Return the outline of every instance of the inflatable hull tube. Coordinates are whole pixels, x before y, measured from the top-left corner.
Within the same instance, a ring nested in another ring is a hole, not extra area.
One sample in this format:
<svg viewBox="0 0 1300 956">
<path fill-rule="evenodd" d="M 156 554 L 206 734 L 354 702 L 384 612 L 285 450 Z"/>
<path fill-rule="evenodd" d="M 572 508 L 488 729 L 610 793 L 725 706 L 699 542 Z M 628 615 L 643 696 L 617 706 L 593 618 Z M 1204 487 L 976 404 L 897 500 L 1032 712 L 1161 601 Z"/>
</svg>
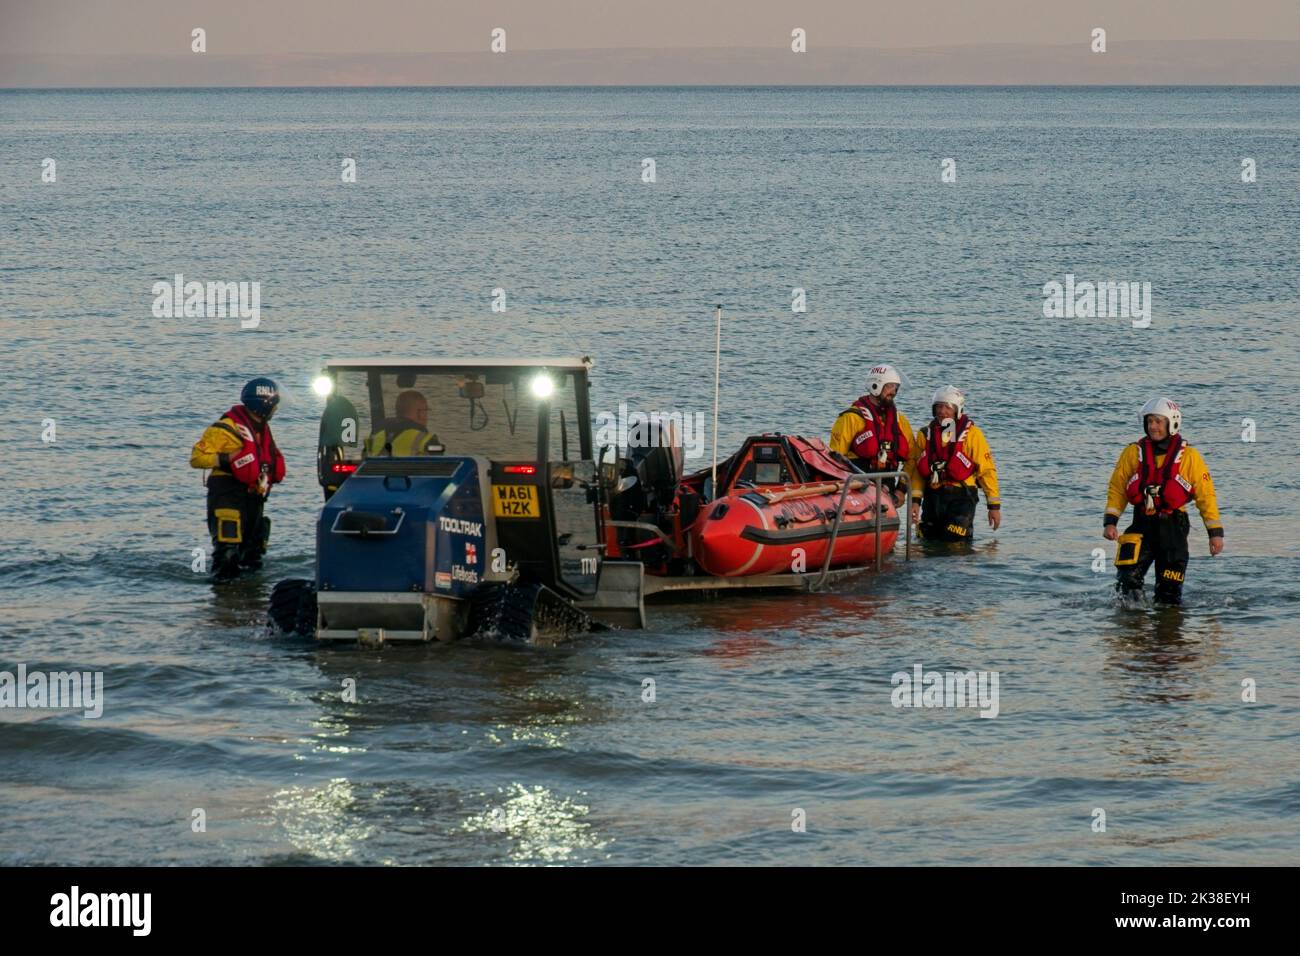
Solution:
<svg viewBox="0 0 1300 956">
<path fill-rule="evenodd" d="M 825 559 L 839 499 L 838 484 L 828 483 L 818 487 L 832 490 L 767 488 L 726 496 L 707 506 L 690 530 L 694 559 L 709 575 L 729 577 L 819 571 Z M 849 492 L 830 565 L 836 567 L 871 563 L 876 558 L 876 491 L 875 486 Z M 899 517 L 888 495 L 882 495 L 879 546 L 887 552 L 893 548 L 899 533 Z"/>
</svg>

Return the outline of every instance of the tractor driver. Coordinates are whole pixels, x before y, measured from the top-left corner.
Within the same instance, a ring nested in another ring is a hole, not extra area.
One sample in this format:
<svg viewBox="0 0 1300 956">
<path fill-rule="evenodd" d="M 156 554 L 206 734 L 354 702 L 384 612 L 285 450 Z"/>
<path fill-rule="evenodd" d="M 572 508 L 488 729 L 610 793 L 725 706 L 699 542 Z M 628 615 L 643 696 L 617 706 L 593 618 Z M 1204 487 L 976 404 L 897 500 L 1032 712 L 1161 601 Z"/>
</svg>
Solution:
<svg viewBox="0 0 1300 956">
<path fill-rule="evenodd" d="M 366 446 L 366 454 L 370 457 L 385 455 L 399 457 L 416 456 L 429 453 L 429 446 L 440 446 L 438 436 L 428 431 L 429 406 L 426 397 L 418 390 L 410 389 L 398 394 L 395 404 L 395 416 L 382 422 L 379 428 L 371 436 Z"/>
</svg>

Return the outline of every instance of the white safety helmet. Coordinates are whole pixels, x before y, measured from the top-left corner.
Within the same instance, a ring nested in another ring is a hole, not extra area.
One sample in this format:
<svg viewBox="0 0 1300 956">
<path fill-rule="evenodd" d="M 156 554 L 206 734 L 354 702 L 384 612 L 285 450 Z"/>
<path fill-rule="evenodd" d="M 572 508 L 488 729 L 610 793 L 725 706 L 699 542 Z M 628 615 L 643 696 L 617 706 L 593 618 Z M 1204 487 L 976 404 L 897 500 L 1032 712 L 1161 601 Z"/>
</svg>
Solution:
<svg viewBox="0 0 1300 956">
<path fill-rule="evenodd" d="M 902 381 L 900 375 L 894 367 L 889 365 L 876 365 L 869 370 L 866 387 L 869 394 L 874 397 L 880 396 L 886 384 L 894 384 L 901 388 Z"/>
<path fill-rule="evenodd" d="M 957 418 L 961 418 L 964 413 L 966 399 L 964 393 L 954 386 L 945 385 L 938 388 L 934 393 L 931 400 L 932 413 L 935 405 L 945 403 L 954 406 Z"/>
<path fill-rule="evenodd" d="M 1146 416 L 1155 415 L 1165 417 L 1168 422 L 1168 429 L 1171 436 L 1180 433 L 1182 419 L 1180 405 L 1167 398 L 1162 396 L 1151 399 L 1141 408 L 1141 420 L 1144 434 L 1146 429 Z"/>
</svg>

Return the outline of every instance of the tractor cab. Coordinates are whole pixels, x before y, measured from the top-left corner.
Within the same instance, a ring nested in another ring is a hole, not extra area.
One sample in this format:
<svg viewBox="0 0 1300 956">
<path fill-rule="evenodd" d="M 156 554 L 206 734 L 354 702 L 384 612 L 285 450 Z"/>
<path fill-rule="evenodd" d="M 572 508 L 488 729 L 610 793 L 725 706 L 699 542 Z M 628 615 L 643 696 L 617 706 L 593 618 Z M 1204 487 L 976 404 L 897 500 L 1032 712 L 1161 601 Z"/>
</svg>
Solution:
<svg viewBox="0 0 1300 956">
<path fill-rule="evenodd" d="M 313 387 L 325 397 L 318 442 L 318 476 L 327 498 L 369 457 L 476 456 L 498 461 L 577 463 L 592 460 L 588 373 L 591 360 L 566 358 L 529 360 L 490 359 L 472 360 L 435 359 L 425 360 L 362 359 L 330 361 Z"/>
<path fill-rule="evenodd" d="M 427 613 L 429 602 L 479 602 L 497 583 L 542 588 L 569 604 L 594 596 L 599 586 L 602 531 L 601 492 L 592 445 L 588 358 L 554 359 L 361 359 L 329 361 L 313 388 L 324 400 L 318 443 L 318 476 L 326 498 L 317 526 L 317 592 L 322 616 L 317 636 L 346 638 L 367 627 L 386 627 L 394 636 L 425 639 L 463 630 L 465 622 Z M 403 606 L 413 603 L 427 606 L 418 624 Z"/>
</svg>

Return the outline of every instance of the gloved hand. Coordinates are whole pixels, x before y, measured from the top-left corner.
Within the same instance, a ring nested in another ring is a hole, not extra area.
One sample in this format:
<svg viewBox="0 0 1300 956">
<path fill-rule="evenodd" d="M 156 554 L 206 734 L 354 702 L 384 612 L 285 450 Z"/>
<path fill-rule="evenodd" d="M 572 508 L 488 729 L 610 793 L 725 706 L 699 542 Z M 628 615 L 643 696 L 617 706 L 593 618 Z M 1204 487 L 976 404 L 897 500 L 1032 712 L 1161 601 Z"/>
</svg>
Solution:
<svg viewBox="0 0 1300 956">
<path fill-rule="evenodd" d="M 230 472 L 230 458 L 229 453 L 223 453 L 225 452 L 217 454 L 217 468 Z"/>
</svg>

